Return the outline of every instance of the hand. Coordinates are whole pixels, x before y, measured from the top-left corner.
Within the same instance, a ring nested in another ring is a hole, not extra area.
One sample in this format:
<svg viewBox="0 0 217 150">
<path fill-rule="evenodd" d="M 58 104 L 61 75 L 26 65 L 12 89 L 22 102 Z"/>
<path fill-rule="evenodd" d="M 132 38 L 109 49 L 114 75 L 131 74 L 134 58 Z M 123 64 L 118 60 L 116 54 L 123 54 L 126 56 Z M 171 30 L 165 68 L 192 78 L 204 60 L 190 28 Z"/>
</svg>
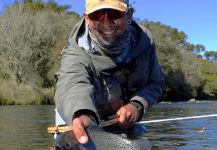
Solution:
<svg viewBox="0 0 217 150">
<path fill-rule="evenodd" d="M 88 141 L 88 137 L 84 129 L 90 124 L 91 120 L 88 116 L 84 115 L 82 115 L 74 119 L 73 120 L 69 127 L 69 130 L 73 130 L 72 131 L 74 134 L 77 140 L 80 144 L 86 144 Z"/>
<path fill-rule="evenodd" d="M 118 111 L 123 105 L 123 101 L 120 99 L 112 99 L 110 100 L 109 100 L 108 104 L 111 106 L 109 111 L 113 112 L 114 113 Z"/>
<path fill-rule="evenodd" d="M 125 129 L 129 128 L 137 121 L 139 117 L 139 113 L 137 108 L 133 105 L 129 103 L 130 104 L 127 104 L 123 106 L 117 111 L 115 115 L 108 117 L 108 119 L 113 119 L 117 120 L 117 121 L 116 125 L 117 123 L 121 128 Z"/>
</svg>

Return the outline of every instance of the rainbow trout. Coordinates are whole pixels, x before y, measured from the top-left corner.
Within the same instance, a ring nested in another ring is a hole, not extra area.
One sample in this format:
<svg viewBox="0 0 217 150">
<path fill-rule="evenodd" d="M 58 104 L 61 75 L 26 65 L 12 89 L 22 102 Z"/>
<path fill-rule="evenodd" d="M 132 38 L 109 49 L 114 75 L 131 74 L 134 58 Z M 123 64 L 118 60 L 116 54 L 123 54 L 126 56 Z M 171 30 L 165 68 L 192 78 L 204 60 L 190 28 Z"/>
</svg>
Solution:
<svg viewBox="0 0 217 150">
<path fill-rule="evenodd" d="M 56 142 L 54 146 L 54 150 L 150 150 L 152 146 L 150 142 L 146 138 L 139 136 L 141 137 L 133 138 L 129 138 L 120 134 L 116 134 L 109 132 L 106 131 L 102 128 L 96 125 L 92 125 L 86 128 L 86 129 L 89 139 L 87 144 L 83 145 L 78 144 L 72 131 L 68 131 L 62 134 L 58 135 Z"/>
</svg>

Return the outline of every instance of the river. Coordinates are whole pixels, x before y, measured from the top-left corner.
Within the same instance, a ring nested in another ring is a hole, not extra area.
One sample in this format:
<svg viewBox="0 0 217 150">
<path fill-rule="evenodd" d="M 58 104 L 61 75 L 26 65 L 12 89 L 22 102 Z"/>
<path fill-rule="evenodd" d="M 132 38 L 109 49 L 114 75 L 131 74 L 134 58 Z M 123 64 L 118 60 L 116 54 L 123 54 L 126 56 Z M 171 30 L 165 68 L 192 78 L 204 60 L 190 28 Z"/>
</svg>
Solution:
<svg viewBox="0 0 217 150">
<path fill-rule="evenodd" d="M 47 133 L 47 127 L 54 125 L 54 106 L 0 106 L 0 150 L 42 150 L 49 149 L 49 147 L 52 147 L 53 139 L 52 135 Z M 148 131 L 146 137 L 153 143 L 154 147 L 153 149 L 158 149 L 162 150 L 166 149 L 179 150 L 200 150 L 217 150 L 217 120 L 216 116 L 211 118 L 207 118 L 173 121 L 146 124 Z M 159 104 L 152 108 L 147 114 L 144 119 L 145 120 L 163 119 L 180 117 L 184 117 L 198 115 L 217 114 L 217 101 L 204 101 L 202 102 L 196 102 L 188 103 L 184 102 L 172 103 L 165 103 Z"/>
</svg>

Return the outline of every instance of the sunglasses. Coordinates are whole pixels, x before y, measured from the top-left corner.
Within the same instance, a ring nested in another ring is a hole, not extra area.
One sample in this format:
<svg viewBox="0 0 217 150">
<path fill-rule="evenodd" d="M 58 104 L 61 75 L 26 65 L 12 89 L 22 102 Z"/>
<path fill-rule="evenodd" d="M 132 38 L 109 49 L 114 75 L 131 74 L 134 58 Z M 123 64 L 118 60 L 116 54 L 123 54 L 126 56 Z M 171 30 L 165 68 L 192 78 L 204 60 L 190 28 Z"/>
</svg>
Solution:
<svg viewBox="0 0 217 150">
<path fill-rule="evenodd" d="M 89 14 L 88 16 L 91 20 L 96 21 L 104 21 L 105 17 L 105 14 L 107 14 L 107 16 L 110 20 L 114 20 L 119 19 L 123 17 L 124 17 L 127 12 L 126 10 L 125 12 L 113 9 L 101 9 L 103 10 L 99 10 Z"/>
</svg>

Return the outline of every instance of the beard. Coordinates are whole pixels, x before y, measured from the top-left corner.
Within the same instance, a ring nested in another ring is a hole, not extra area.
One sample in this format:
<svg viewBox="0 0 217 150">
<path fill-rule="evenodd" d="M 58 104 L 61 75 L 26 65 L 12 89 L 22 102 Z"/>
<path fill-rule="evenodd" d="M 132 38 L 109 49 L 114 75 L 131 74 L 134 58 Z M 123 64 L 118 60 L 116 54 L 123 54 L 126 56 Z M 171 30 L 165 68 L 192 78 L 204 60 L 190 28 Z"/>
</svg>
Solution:
<svg viewBox="0 0 217 150">
<path fill-rule="evenodd" d="M 125 28 L 121 28 L 113 26 L 115 28 L 99 28 L 99 27 L 94 29 L 92 26 L 91 30 L 89 27 L 89 34 L 92 44 L 93 44 L 96 51 L 102 52 L 107 55 L 113 56 L 117 56 L 121 54 L 128 47 L 129 47 L 131 36 L 131 31 L 129 27 Z"/>
<path fill-rule="evenodd" d="M 119 43 L 119 42 L 122 38 L 122 37 L 125 32 L 125 30 L 123 33 L 117 34 L 119 30 L 120 33 L 120 27 L 116 26 L 110 26 L 108 30 L 108 27 L 107 29 L 102 27 L 100 28 L 94 28 L 91 32 L 94 37 L 98 42 L 99 44 L 105 48 L 109 48 L 112 47 L 118 43 Z"/>
</svg>

